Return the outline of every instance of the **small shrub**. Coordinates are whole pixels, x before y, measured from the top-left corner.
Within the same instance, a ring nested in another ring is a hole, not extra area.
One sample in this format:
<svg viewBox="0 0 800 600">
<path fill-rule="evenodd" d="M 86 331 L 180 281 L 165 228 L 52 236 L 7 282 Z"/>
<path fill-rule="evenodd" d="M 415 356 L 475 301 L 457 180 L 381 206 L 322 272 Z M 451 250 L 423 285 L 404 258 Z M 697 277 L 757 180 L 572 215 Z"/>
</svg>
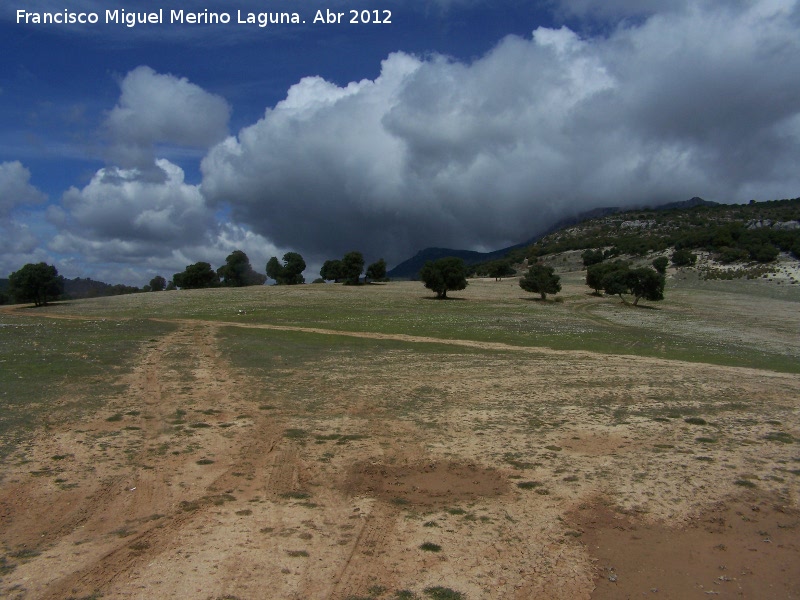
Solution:
<svg viewBox="0 0 800 600">
<path fill-rule="evenodd" d="M 307 492 L 303 491 L 295 490 L 297 491 L 291 491 L 280 494 L 280 497 L 287 499 L 291 499 L 304 500 L 310 498 L 311 494 Z"/>
<path fill-rule="evenodd" d="M 755 483 L 747 479 L 739 479 L 734 482 L 735 485 L 742 487 L 751 488 L 753 488 L 757 487 Z"/>
<path fill-rule="evenodd" d="M 291 428 L 284 431 L 284 437 L 291 439 L 304 439 L 308 435 L 306 431 L 302 429 L 295 428 Z"/>
<path fill-rule="evenodd" d="M 704 419 L 699 417 L 688 417 L 684 419 L 684 422 L 695 425 L 706 425 L 707 423 L 708 422 Z"/>
<path fill-rule="evenodd" d="M 517 483 L 517 487 L 521 489 L 533 489 L 538 487 L 542 485 L 542 483 L 537 481 L 523 481 Z"/>
<path fill-rule="evenodd" d="M 14 563 L 9 563 L 5 557 L 0 557 L 0 576 L 8 574 L 12 572 L 16 569 L 17 565 Z"/>
<path fill-rule="evenodd" d="M 419 546 L 423 551 L 434 552 L 440 552 L 442 548 L 437 544 L 429 542 L 424 543 Z"/>
<path fill-rule="evenodd" d="M 129 548 L 132 551 L 136 553 L 142 553 L 150 548 L 150 543 L 143 541 L 139 541 L 141 542 L 136 542 L 130 545 Z"/>
<path fill-rule="evenodd" d="M 186 512 L 191 512 L 199 509 L 202 505 L 197 501 L 181 501 L 179 505 L 181 509 Z"/>
<path fill-rule="evenodd" d="M 370 596 L 379 596 L 383 594 L 387 591 L 386 587 L 379 585 L 375 585 L 370 587 L 367 591 Z"/>
<path fill-rule="evenodd" d="M 28 560 L 37 557 L 42 553 L 40 551 L 33 549 L 24 548 L 17 551 L 11 553 L 8 555 L 15 559 L 22 560 Z"/>
<path fill-rule="evenodd" d="M 465 596 L 461 593 L 453 590 L 452 589 L 439 586 L 435 586 L 431 587 L 425 588 L 424 593 L 433 600 L 463 600 Z"/>
</svg>

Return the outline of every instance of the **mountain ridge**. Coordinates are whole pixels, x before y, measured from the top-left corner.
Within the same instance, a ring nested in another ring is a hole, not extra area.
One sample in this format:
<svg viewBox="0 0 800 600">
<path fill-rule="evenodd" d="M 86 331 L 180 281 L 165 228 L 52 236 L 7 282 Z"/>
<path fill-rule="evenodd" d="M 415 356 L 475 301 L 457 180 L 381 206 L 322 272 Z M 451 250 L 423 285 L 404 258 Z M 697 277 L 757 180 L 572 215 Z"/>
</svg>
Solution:
<svg viewBox="0 0 800 600">
<path fill-rule="evenodd" d="M 561 219 L 540 233 L 527 240 L 511 246 L 488 252 L 482 252 L 467 250 L 436 247 L 431 247 L 420 250 L 413 256 L 403 261 L 388 271 L 387 276 L 392 279 L 414 279 L 427 261 L 432 261 L 451 256 L 461 258 L 469 266 L 489 261 L 501 259 L 511 252 L 520 249 L 530 246 L 545 237 L 561 229 L 579 224 L 586 221 L 620 213 L 648 210 L 662 211 L 688 209 L 700 206 L 719 206 L 719 203 L 695 196 L 688 200 L 671 202 L 655 206 L 623 207 L 601 207 L 582 212 L 576 215 Z"/>
</svg>

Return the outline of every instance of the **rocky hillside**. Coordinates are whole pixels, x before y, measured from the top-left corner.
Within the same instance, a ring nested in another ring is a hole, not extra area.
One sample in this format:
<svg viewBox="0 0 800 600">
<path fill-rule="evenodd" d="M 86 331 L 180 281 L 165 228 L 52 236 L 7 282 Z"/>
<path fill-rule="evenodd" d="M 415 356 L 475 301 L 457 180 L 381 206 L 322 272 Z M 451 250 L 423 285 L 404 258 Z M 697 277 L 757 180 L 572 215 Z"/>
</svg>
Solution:
<svg viewBox="0 0 800 600">
<path fill-rule="evenodd" d="M 638 210 L 615 213 L 564 228 L 545 236 L 534 244 L 511 252 L 507 257 L 512 263 L 571 250 L 608 249 L 613 254 L 640 256 L 673 248 L 707 252 L 724 265 L 744 260 L 771 264 L 782 251 L 800 258 L 800 198 L 762 202 L 753 202 L 743 205 L 710 205 L 698 202 L 694 207 L 663 210 Z"/>
</svg>

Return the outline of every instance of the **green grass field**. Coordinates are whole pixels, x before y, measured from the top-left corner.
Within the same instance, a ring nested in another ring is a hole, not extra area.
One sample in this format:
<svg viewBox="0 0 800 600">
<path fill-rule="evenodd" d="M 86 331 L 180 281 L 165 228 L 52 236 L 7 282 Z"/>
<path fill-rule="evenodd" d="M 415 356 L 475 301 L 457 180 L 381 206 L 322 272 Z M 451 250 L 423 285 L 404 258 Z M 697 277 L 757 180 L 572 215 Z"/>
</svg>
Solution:
<svg viewBox="0 0 800 600">
<path fill-rule="evenodd" d="M 0 458 L 20 439 L 34 429 L 62 419 L 67 415 L 74 417 L 76 412 L 97 410 L 101 399 L 120 390 L 117 378 L 130 368 L 135 355 L 143 345 L 173 329 L 173 325 L 143 319 L 119 320 L 104 319 L 86 320 L 45 319 L 37 317 L 0 314 L 0 425 Z M 78 405 L 68 399 L 75 397 L 83 399 Z"/>
<path fill-rule="evenodd" d="M 126 370 L 135 352 L 174 328 L 169 319 L 203 320 L 249 326 L 269 325 L 432 338 L 604 353 L 630 355 L 800 373 L 800 290 L 786 286 L 779 290 L 767 283 L 678 281 L 668 288 L 665 301 L 638 307 L 625 306 L 618 298 L 598 298 L 588 294 L 580 272 L 563 275 L 564 289 L 558 301 L 541 302 L 520 290 L 515 280 L 476 280 L 448 301 L 437 301 L 416 281 L 354 287 L 315 285 L 164 292 L 59 303 L 40 309 L 27 309 L 0 315 L 0 385 L 4 409 L 0 418 L 0 435 L 7 445 L 27 431 L 57 417 L 59 411 L 98 408 L 85 400 L 78 407 L 67 402 L 54 408 L 54 400 L 91 388 L 90 398 L 108 397 L 112 383 Z M 224 346 L 233 364 L 277 381 L 282 373 L 337 356 L 357 363 L 360 356 L 408 350 L 409 342 L 307 333 L 228 327 L 222 329 Z M 454 353 L 449 343 L 415 345 L 414 352 Z M 80 320 L 41 318 L 45 316 L 78 316 Z M 465 354 L 482 350 L 461 348 L 457 352 Z"/>
<path fill-rule="evenodd" d="M 436 301 L 420 283 L 406 282 L 364 286 L 316 285 L 180 291 L 97 299 L 52 306 L 48 311 L 95 317 L 124 318 L 198 319 L 224 322 L 317 328 L 351 332 L 367 332 L 504 343 L 513 345 L 646 356 L 794 372 L 800 372 L 800 315 L 800 289 L 786 286 L 777 293 L 769 294 L 770 283 L 748 285 L 744 282 L 681 282 L 668 288 L 665 301 L 637 307 L 624 306 L 618 298 L 598 298 L 590 295 L 582 280 L 583 273 L 563 274 L 564 289 L 557 302 L 539 302 L 535 297 L 520 290 L 515 279 L 500 281 L 476 280 L 448 301 Z"/>
</svg>

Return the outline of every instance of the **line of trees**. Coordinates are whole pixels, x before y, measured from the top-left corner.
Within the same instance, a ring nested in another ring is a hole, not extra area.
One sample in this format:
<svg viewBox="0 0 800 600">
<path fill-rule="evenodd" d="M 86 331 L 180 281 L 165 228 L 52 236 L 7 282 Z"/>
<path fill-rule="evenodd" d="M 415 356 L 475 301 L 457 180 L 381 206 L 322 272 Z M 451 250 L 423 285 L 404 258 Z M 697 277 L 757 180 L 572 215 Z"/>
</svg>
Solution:
<svg viewBox="0 0 800 600">
<path fill-rule="evenodd" d="M 239 287 L 265 284 L 268 276 L 281 285 L 304 284 L 303 272 L 307 265 L 300 254 L 290 251 L 284 255 L 282 263 L 274 256 L 266 264 L 267 276 L 254 271 L 246 254 L 238 249 L 226 258 L 226 263 L 215 271 L 208 262 L 198 262 L 187 266 L 184 271 L 174 274 L 171 282 L 160 276 L 154 277 L 142 291 L 160 291 L 178 288 L 193 289 L 222 286 Z M 583 253 L 583 262 L 587 265 L 586 284 L 598 294 L 617 295 L 627 304 L 626 294 L 632 296 L 635 307 L 641 299 L 657 301 L 664 299 L 665 274 L 668 263 L 666 257 L 655 258 L 651 267 L 632 268 L 629 262 L 621 260 L 607 260 L 609 253 L 590 249 Z M 38 307 L 56 299 L 64 292 L 64 278 L 58 274 L 56 267 L 42 263 L 28 264 L 10 275 L 8 282 L 8 294 L 18 302 L 33 302 Z M 466 289 L 468 271 L 463 260 L 456 257 L 447 257 L 434 261 L 427 261 L 418 275 L 425 287 L 435 292 L 437 298 L 446 299 L 448 292 Z M 360 252 L 351 251 L 340 260 L 326 260 L 320 272 L 322 280 L 342 281 L 346 284 L 357 285 L 364 270 L 364 258 Z M 526 291 L 540 294 L 542 300 L 546 300 L 548 294 L 558 294 L 561 290 L 560 277 L 554 273 L 554 268 L 538 262 L 530 266 L 526 275 L 519 280 L 520 287 Z M 365 281 L 386 281 L 386 262 L 382 258 L 367 267 Z M 684 248 L 673 252 L 672 263 L 676 265 L 693 264 L 697 257 Z M 500 264 L 497 271 L 499 277 L 509 272 Z"/>
<path fill-rule="evenodd" d="M 266 275 L 256 272 L 252 267 L 250 261 L 245 252 L 235 249 L 226 259 L 226 263 L 214 271 L 209 262 L 201 261 L 187 266 L 184 271 L 174 274 L 171 284 L 166 284 L 163 289 L 197 289 L 222 286 L 227 287 L 241 287 L 259 285 L 263 285 L 267 279 Z M 155 279 L 151 283 L 152 291 L 157 291 L 153 285 Z"/>
<path fill-rule="evenodd" d="M 362 253 L 358 251 L 347 252 L 341 259 L 334 259 L 325 261 L 320 271 L 321 280 L 325 281 L 342 282 L 346 285 L 358 285 L 364 271 L 365 261 Z M 382 281 L 387 281 L 387 265 L 384 259 L 380 259 L 366 267 L 364 283 Z"/>
</svg>

